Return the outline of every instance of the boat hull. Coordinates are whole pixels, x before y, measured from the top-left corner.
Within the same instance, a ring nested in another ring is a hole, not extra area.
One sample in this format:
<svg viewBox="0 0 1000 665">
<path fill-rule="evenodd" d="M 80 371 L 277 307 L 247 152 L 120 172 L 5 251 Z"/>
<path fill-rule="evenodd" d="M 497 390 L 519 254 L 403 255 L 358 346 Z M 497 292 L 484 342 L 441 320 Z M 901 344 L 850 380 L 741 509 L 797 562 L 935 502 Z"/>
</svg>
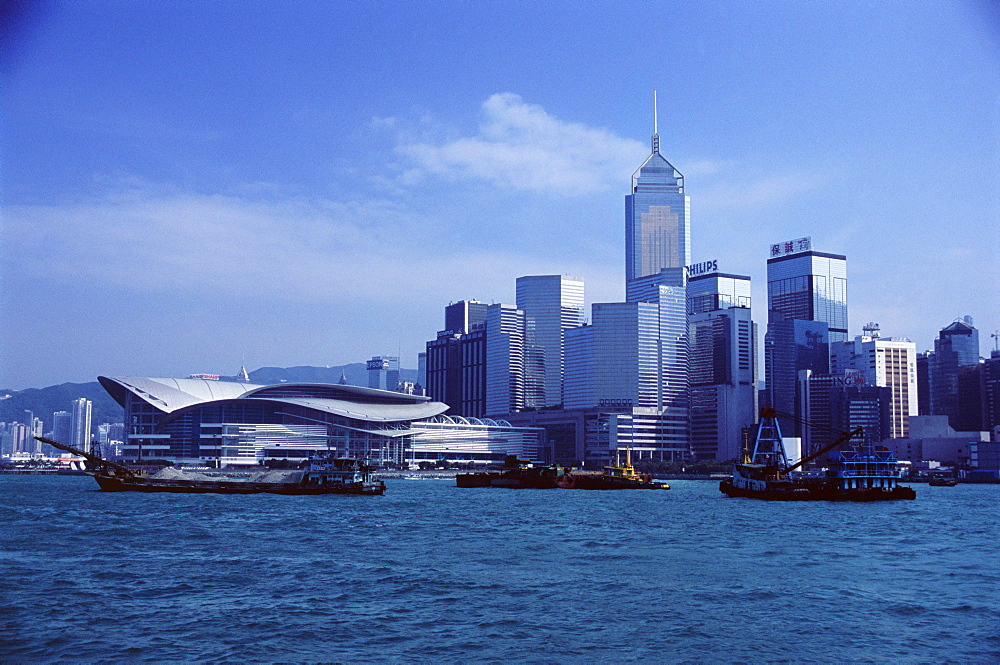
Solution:
<svg viewBox="0 0 1000 665">
<path fill-rule="evenodd" d="M 188 480 L 163 480 L 147 478 L 124 478 L 106 475 L 94 475 L 95 479 L 102 491 L 115 492 L 130 491 L 205 494 L 257 494 L 306 495 L 339 494 L 380 495 L 385 492 L 385 484 L 380 480 L 358 483 L 350 483 L 342 485 L 305 485 L 298 483 L 278 483 Z"/>
<path fill-rule="evenodd" d="M 560 481 L 560 487 L 567 489 L 598 490 L 639 490 L 644 489 L 661 490 L 670 488 L 668 484 L 659 482 L 625 478 L 607 477 L 600 475 L 569 474 Z"/>
<path fill-rule="evenodd" d="M 897 500 L 913 500 L 917 496 L 912 488 L 904 486 L 896 486 L 892 488 L 870 488 L 846 489 L 831 487 L 825 484 L 792 484 L 779 488 L 771 488 L 757 489 L 737 486 L 730 480 L 720 481 L 720 491 L 730 497 L 752 498 L 775 501 L 838 501 L 867 502 Z"/>
</svg>

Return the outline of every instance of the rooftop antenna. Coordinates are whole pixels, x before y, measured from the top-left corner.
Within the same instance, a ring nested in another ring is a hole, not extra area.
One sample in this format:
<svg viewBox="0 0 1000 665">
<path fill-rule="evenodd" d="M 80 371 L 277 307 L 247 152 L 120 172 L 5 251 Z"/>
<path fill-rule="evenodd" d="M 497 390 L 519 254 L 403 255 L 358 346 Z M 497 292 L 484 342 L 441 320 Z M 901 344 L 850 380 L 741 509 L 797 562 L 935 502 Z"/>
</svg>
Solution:
<svg viewBox="0 0 1000 665">
<path fill-rule="evenodd" d="M 652 138 L 652 152 L 656 155 L 659 151 L 658 121 L 657 96 L 657 92 L 654 88 L 654 132 Z"/>
</svg>

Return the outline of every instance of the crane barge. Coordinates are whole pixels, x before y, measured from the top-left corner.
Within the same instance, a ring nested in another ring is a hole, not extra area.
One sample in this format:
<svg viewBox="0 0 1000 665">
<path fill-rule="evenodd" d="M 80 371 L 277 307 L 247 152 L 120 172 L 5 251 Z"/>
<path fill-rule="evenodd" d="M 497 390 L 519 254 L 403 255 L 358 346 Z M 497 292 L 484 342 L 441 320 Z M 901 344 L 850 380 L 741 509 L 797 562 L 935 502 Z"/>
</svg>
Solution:
<svg viewBox="0 0 1000 665">
<path fill-rule="evenodd" d="M 121 491 L 232 494 L 262 494 L 305 495 L 338 494 L 382 495 L 385 491 L 385 482 L 373 476 L 374 468 L 352 458 L 341 458 L 320 454 L 315 455 L 304 470 L 262 473 L 252 478 L 222 474 L 211 477 L 200 474 L 191 474 L 168 467 L 169 473 L 147 474 L 81 449 L 43 437 L 34 437 L 39 441 L 86 459 L 88 464 L 86 473 L 94 478 L 102 491 Z"/>
<path fill-rule="evenodd" d="M 865 443 L 840 452 L 828 465 L 825 477 L 803 477 L 792 474 L 795 470 L 863 434 L 862 427 L 841 434 L 837 439 L 794 464 L 789 464 L 784 448 L 777 418 L 779 414 L 773 409 L 762 409 L 752 453 L 746 450 L 742 461 L 733 465 L 732 478 L 720 482 L 720 491 L 728 496 L 778 500 L 871 501 L 915 499 L 915 491 L 910 487 L 898 484 L 900 473 L 899 463 L 891 451 Z"/>
</svg>

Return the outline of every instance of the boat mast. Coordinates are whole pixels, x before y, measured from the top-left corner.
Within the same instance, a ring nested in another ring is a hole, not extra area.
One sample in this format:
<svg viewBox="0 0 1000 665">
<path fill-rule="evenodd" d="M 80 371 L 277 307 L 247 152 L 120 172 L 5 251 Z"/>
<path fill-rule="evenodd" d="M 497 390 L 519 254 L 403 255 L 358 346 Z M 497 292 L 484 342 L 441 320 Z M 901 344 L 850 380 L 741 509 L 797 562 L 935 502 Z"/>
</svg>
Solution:
<svg viewBox="0 0 1000 665">
<path fill-rule="evenodd" d="M 789 466 L 783 443 L 780 429 L 777 418 L 777 413 L 774 409 L 764 408 L 761 412 L 761 416 L 751 458 L 753 463 L 785 469 Z"/>
</svg>

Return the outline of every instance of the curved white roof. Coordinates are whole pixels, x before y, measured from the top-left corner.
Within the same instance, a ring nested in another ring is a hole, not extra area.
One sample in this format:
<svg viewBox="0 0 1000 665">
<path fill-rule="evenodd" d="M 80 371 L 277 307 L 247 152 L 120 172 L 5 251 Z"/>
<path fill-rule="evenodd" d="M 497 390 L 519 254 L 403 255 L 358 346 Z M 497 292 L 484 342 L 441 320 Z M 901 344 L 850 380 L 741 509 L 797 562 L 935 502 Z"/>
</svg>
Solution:
<svg viewBox="0 0 1000 665">
<path fill-rule="evenodd" d="M 251 390 L 264 387 L 256 384 L 200 379 L 151 378 L 145 377 L 98 377 L 99 382 L 120 405 L 124 406 L 125 390 L 130 392 L 162 411 L 168 413 L 193 405 L 221 399 L 236 399 Z"/>
<path fill-rule="evenodd" d="M 174 414 L 215 401 L 244 399 L 263 400 L 299 406 L 344 417 L 373 422 L 392 422 L 425 419 L 444 413 L 449 407 L 445 403 L 431 401 L 426 397 L 348 385 L 287 383 L 265 386 L 255 384 L 197 379 L 179 379 L 132 377 L 99 377 L 100 384 L 124 407 L 127 391 L 165 413 Z"/>
</svg>

